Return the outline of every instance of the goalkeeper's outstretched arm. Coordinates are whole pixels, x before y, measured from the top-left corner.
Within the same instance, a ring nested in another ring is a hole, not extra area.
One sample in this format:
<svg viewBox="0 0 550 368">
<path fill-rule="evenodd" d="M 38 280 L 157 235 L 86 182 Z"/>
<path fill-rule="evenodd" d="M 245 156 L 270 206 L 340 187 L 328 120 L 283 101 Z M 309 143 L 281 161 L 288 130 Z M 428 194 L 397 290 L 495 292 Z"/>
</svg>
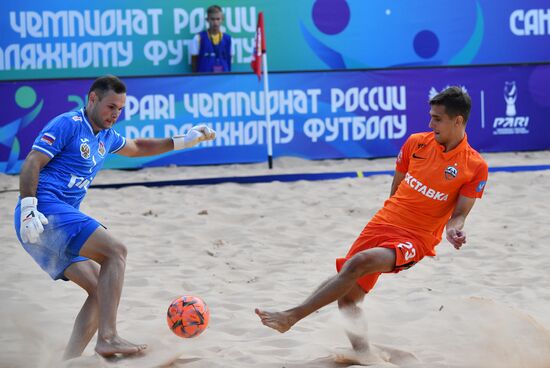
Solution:
<svg viewBox="0 0 550 368">
<path fill-rule="evenodd" d="M 202 142 L 215 139 L 215 131 L 205 125 L 199 125 L 191 128 L 186 135 L 175 136 L 171 138 L 158 139 L 152 138 L 128 139 L 124 147 L 117 152 L 117 154 L 130 157 L 137 157 L 158 155 L 173 150 L 179 150 L 193 147 Z"/>
</svg>

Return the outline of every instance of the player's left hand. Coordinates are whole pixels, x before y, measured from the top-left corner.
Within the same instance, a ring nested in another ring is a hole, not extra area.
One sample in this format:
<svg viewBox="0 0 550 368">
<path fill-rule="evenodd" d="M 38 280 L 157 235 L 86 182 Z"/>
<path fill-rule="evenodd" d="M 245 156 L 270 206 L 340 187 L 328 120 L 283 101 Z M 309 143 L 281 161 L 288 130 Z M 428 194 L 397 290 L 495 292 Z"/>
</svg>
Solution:
<svg viewBox="0 0 550 368">
<path fill-rule="evenodd" d="M 464 243 L 466 243 L 466 235 L 464 231 L 453 228 L 448 228 L 446 231 L 446 238 L 457 250 L 461 248 Z"/>
<path fill-rule="evenodd" d="M 178 150 L 179 149 L 189 148 L 193 147 L 202 142 L 211 140 L 215 139 L 216 134 L 214 130 L 205 125 L 201 124 L 201 125 L 194 126 L 190 129 L 189 129 L 188 133 L 182 136 L 175 136 L 172 138 L 174 142 L 174 149 Z"/>
</svg>

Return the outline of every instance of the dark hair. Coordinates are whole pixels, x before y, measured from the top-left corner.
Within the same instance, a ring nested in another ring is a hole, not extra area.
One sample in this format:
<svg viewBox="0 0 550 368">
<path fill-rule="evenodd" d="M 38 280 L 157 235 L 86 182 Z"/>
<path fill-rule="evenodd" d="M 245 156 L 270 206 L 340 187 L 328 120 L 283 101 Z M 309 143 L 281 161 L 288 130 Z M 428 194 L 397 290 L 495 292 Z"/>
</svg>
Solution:
<svg viewBox="0 0 550 368">
<path fill-rule="evenodd" d="M 221 7 L 217 5 L 213 5 L 207 8 L 207 16 L 208 16 L 215 13 L 223 13 Z"/>
<path fill-rule="evenodd" d="M 113 75 L 106 75 L 96 79 L 93 83 L 89 90 L 88 95 L 92 92 L 96 93 L 100 100 L 106 95 L 108 91 L 112 91 L 118 94 L 126 93 L 126 87 L 124 83 L 117 77 Z"/>
<path fill-rule="evenodd" d="M 462 88 L 457 86 L 453 86 L 445 89 L 429 100 L 430 105 L 441 105 L 445 107 L 446 112 L 451 118 L 459 115 L 463 117 L 465 124 L 468 120 L 471 109 L 471 99 L 467 92 Z"/>
</svg>

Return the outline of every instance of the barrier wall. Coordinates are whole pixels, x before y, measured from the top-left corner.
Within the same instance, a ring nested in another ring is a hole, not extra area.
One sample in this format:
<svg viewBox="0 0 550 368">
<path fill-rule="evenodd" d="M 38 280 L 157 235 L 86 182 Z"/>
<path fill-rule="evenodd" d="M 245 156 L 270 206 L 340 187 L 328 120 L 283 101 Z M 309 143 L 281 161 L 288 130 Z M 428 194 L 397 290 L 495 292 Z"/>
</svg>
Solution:
<svg viewBox="0 0 550 368">
<path fill-rule="evenodd" d="M 249 71 L 257 13 L 262 10 L 265 14 L 268 58 L 271 71 L 383 68 L 409 66 L 432 66 L 550 62 L 550 8 L 548 0 L 472 0 L 450 1 L 431 0 L 390 2 L 383 0 L 276 0 L 219 0 L 226 16 L 226 31 L 233 36 L 234 71 Z M 134 0 L 130 2 L 114 2 L 110 0 L 96 0 L 92 3 L 60 0 L 40 0 L 8 1 L 0 1 L 0 80 L 91 77 L 109 73 L 121 76 L 170 75 L 190 72 L 189 44 L 194 34 L 205 29 L 205 0 Z"/>
<path fill-rule="evenodd" d="M 279 73 L 270 75 L 269 111 L 271 116 L 274 157 L 291 156 L 309 159 L 326 159 L 356 157 L 374 158 L 395 155 L 410 133 L 428 130 L 430 96 L 449 85 L 461 85 L 472 95 L 473 107 L 467 129 L 470 142 L 478 150 L 488 152 L 550 149 L 550 65 L 529 66 L 471 67 L 466 68 L 294 73 Z M 203 122 L 217 130 L 217 139 L 190 150 L 168 153 L 161 156 L 131 159 L 113 155 L 105 162 L 108 168 L 127 168 L 148 166 L 216 164 L 266 161 L 266 130 L 263 90 L 255 75 L 225 75 L 143 78 L 125 78 L 128 94 L 125 108 L 114 128 L 128 138 L 147 137 L 167 137 L 184 132 L 192 125 Z M 83 106 L 92 79 L 69 80 L 0 82 L 0 98 L 3 102 L 0 117 L 0 172 L 17 173 L 38 132 L 50 119 L 59 114 Z"/>
</svg>

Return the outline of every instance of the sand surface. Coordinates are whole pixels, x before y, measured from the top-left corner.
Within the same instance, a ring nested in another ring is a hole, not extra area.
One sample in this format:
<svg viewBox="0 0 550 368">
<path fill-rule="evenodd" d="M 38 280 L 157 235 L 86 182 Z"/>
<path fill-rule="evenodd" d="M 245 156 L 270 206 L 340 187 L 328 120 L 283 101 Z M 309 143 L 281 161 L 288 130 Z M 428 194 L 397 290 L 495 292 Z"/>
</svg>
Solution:
<svg viewBox="0 0 550 368">
<path fill-rule="evenodd" d="M 302 301 L 323 281 L 335 273 L 334 258 L 342 256 L 390 192 L 391 175 L 310 182 L 243 184 L 229 183 L 209 186 L 131 187 L 120 189 L 90 189 L 81 209 L 108 227 L 109 231 L 129 246 L 125 285 L 119 311 L 119 333 L 130 341 L 150 343 L 148 354 L 130 359 L 105 360 L 94 355 L 92 342 L 82 357 L 66 363 L 65 367 L 283 367 L 292 368 L 353 366 L 353 361 L 340 365 L 341 358 L 350 357 L 342 319 L 334 303 L 298 323 L 292 330 L 282 335 L 261 325 L 253 308 L 286 309 Z M 483 199 L 477 202 L 465 225 L 469 243 L 458 252 L 444 240 L 437 248 L 438 254 L 397 275 L 383 275 L 363 305 L 368 315 L 368 336 L 391 360 L 375 367 L 550 367 L 550 170 L 512 173 L 491 173 Z M 13 211 L 17 198 L 18 176 L 0 175 L 0 350 L 0 367 L 57 367 L 75 317 L 86 295 L 73 283 L 51 280 L 19 246 L 13 227 Z M 309 161 L 289 158 L 276 160 L 274 170 L 268 170 L 266 164 L 159 168 L 136 171 L 102 170 L 95 184 L 270 174 L 393 170 L 393 159 L 363 160 Z M 211 308 L 210 326 L 200 337 L 186 340 L 176 337 L 167 327 L 164 315 L 171 300 L 183 294 L 200 295 Z M 483 155 L 491 166 L 550 165 L 550 151 Z"/>
</svg>

